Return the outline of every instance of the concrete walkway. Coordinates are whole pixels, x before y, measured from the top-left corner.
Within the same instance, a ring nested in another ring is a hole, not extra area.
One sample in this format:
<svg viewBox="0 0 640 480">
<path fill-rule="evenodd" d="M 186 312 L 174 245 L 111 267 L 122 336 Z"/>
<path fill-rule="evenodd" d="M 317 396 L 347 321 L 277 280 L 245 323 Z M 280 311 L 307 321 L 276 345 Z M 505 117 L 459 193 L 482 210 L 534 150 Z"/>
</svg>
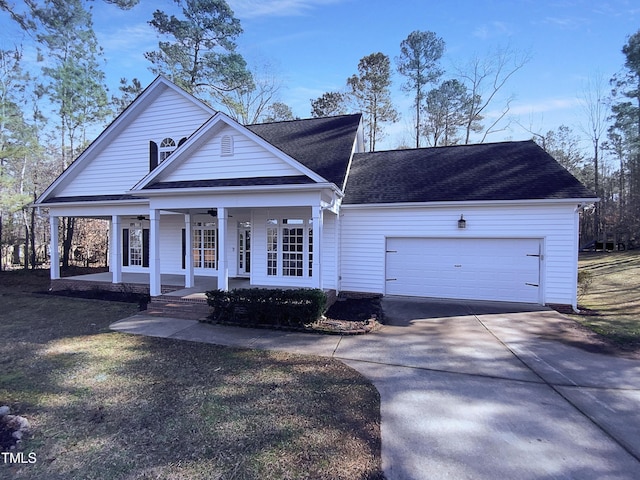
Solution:
<svg viewBox="0 0 640 480">
<path fill-rule="evenodd" d="M 560 314 L 540 307 L 488 302 L 455 302 L 387 296 L 382 302 L 388 324 L 379 333 L 352 337 L 327 336 L 218 326 L 183 320 L 138 315 L 115 323 L 111 328 L 124 332 L 251 348 L 279 350 L 338 358 L 370 378 L 381 394 L 383 468 L 388 479 L 516 479 L 564 478 L 587 479 L 640 479 L 640 362 L 592 353 L 546 338 L 543 331 L 567 322 Z"/>
</svg>

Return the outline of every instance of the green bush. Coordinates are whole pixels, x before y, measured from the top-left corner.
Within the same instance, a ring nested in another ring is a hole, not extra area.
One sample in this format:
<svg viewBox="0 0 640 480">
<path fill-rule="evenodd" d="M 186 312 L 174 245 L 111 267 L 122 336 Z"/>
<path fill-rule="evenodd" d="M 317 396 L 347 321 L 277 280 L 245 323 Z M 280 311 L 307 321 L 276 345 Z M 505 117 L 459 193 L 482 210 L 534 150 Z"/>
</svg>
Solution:
<svg viewBox="0 0 640 480">
<path fill-rule="evenodd" d="M 207 302 L 212 308 L 211 320 L 218 322 L 228 322 L 252 325 L 265 325 L 295 327 L 302 327 L 315 321 L 323 314 L 326 308 L 327 300 L 326 294 L 321 289 L 292 289 L 294 290 L 254 288 L 250 289 L 236 289 L 229 291 L 214 290 L 206 292 Z"/>
</svg>

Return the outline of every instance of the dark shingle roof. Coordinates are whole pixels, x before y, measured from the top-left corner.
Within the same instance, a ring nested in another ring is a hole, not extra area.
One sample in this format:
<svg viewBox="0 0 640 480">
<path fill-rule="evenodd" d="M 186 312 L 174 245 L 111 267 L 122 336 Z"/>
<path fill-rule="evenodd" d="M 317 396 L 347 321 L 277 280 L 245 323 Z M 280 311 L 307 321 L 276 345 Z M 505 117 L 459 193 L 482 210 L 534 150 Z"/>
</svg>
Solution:
<svg viewBox="0 0 640 480">
<path fill-rule="evenodd" d="M 356 154 L 353 159 L 345 194 L 345 204 L 419 202 L 504 200 L 590 198 L 595 198 L 594 194 L 590 191 L 533 141 L 510 142 L 417 149 Z"/>
<path fill-rule="evenodd" d="M 361 116 L 360 114 L 333 117 L 309 119 L 250 125 L 247 128 L 327 180 L 341 188 L 345 177 Z"/>
<path fill-rule="evenodd" d="M 230 179 L 210 179 L 183 181 L 175 181 L 157 182 L 144 187 L 144 189 L 186 188 L 211 187 L 248 186 L 280 185 L 303 184 L 314 183 L 314 181 L 306 176 L 303 175 L 299 176 L 267 177 L 236 178 Z"/>
</svg>

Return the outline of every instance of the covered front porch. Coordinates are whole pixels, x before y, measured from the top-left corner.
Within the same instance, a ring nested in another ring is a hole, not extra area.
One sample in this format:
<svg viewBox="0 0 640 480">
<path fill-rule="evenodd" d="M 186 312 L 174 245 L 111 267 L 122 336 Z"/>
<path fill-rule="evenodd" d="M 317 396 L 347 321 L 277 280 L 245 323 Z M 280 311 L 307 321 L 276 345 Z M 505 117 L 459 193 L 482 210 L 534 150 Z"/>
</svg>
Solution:
<svg viewBox="0 0 640 480">
<path fill-rule="evenodd" d="M 93 282 L 93 286 L 107 290 L 143 292 L 155 297 L 178 290 L 202 292 L 215 289 L 225 290 L 244 287 L 279 287 L 337 289 L 337 197 L 332 191 L 326 192 L 303 185 L 292 189 L 249 192 L 243 189 L 220 192 L 216 189 L 205 195 L 199 190 L 188 195 L 175 190 L 144 192 L 152 198 L 125 202 L 117 199 L 110 205 L 88 202 L 78 205 L 50 205 L 51 231 L 51 276 L 53 288 L 72 288 L 70 281 Z M 89 278 L 60 279 L 58 251 L 58 224 L 62 215 L 110 219 L 109 246 L 109 272 Z"/>
</svg>

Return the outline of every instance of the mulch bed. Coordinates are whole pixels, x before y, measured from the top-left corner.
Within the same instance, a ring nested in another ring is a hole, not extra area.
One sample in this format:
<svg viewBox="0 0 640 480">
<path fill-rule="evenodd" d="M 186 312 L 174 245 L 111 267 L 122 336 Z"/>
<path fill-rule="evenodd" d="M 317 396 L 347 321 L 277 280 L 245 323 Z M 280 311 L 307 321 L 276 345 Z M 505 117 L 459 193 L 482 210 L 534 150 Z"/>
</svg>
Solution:
<svg viewBox="0 0 640 480">
<path fill-rule="evenodd" d="M 382 318 L 381 296 L 374 296 L 363 298 L 351 298 L 342 296 L 329 309 L 325 314 L 324 318 L 318 321 L 313 327 L 315 331 L 319 331 L 323 333 L 348 334 L 354 334 L 367 333 L 374 331 L 380 327 Z"/>
<path fill-rule="evenodd" d="M 38 293 L 69 297 L 110 301 L 130 303 L 138 303 L 141 310 L 146 310 L 149 300 L 149 296 L 130 292 L 118 292 L 95 289 L 90 290 L 58 290 L 42 292 L 35 292 Z"/>
</svg>

